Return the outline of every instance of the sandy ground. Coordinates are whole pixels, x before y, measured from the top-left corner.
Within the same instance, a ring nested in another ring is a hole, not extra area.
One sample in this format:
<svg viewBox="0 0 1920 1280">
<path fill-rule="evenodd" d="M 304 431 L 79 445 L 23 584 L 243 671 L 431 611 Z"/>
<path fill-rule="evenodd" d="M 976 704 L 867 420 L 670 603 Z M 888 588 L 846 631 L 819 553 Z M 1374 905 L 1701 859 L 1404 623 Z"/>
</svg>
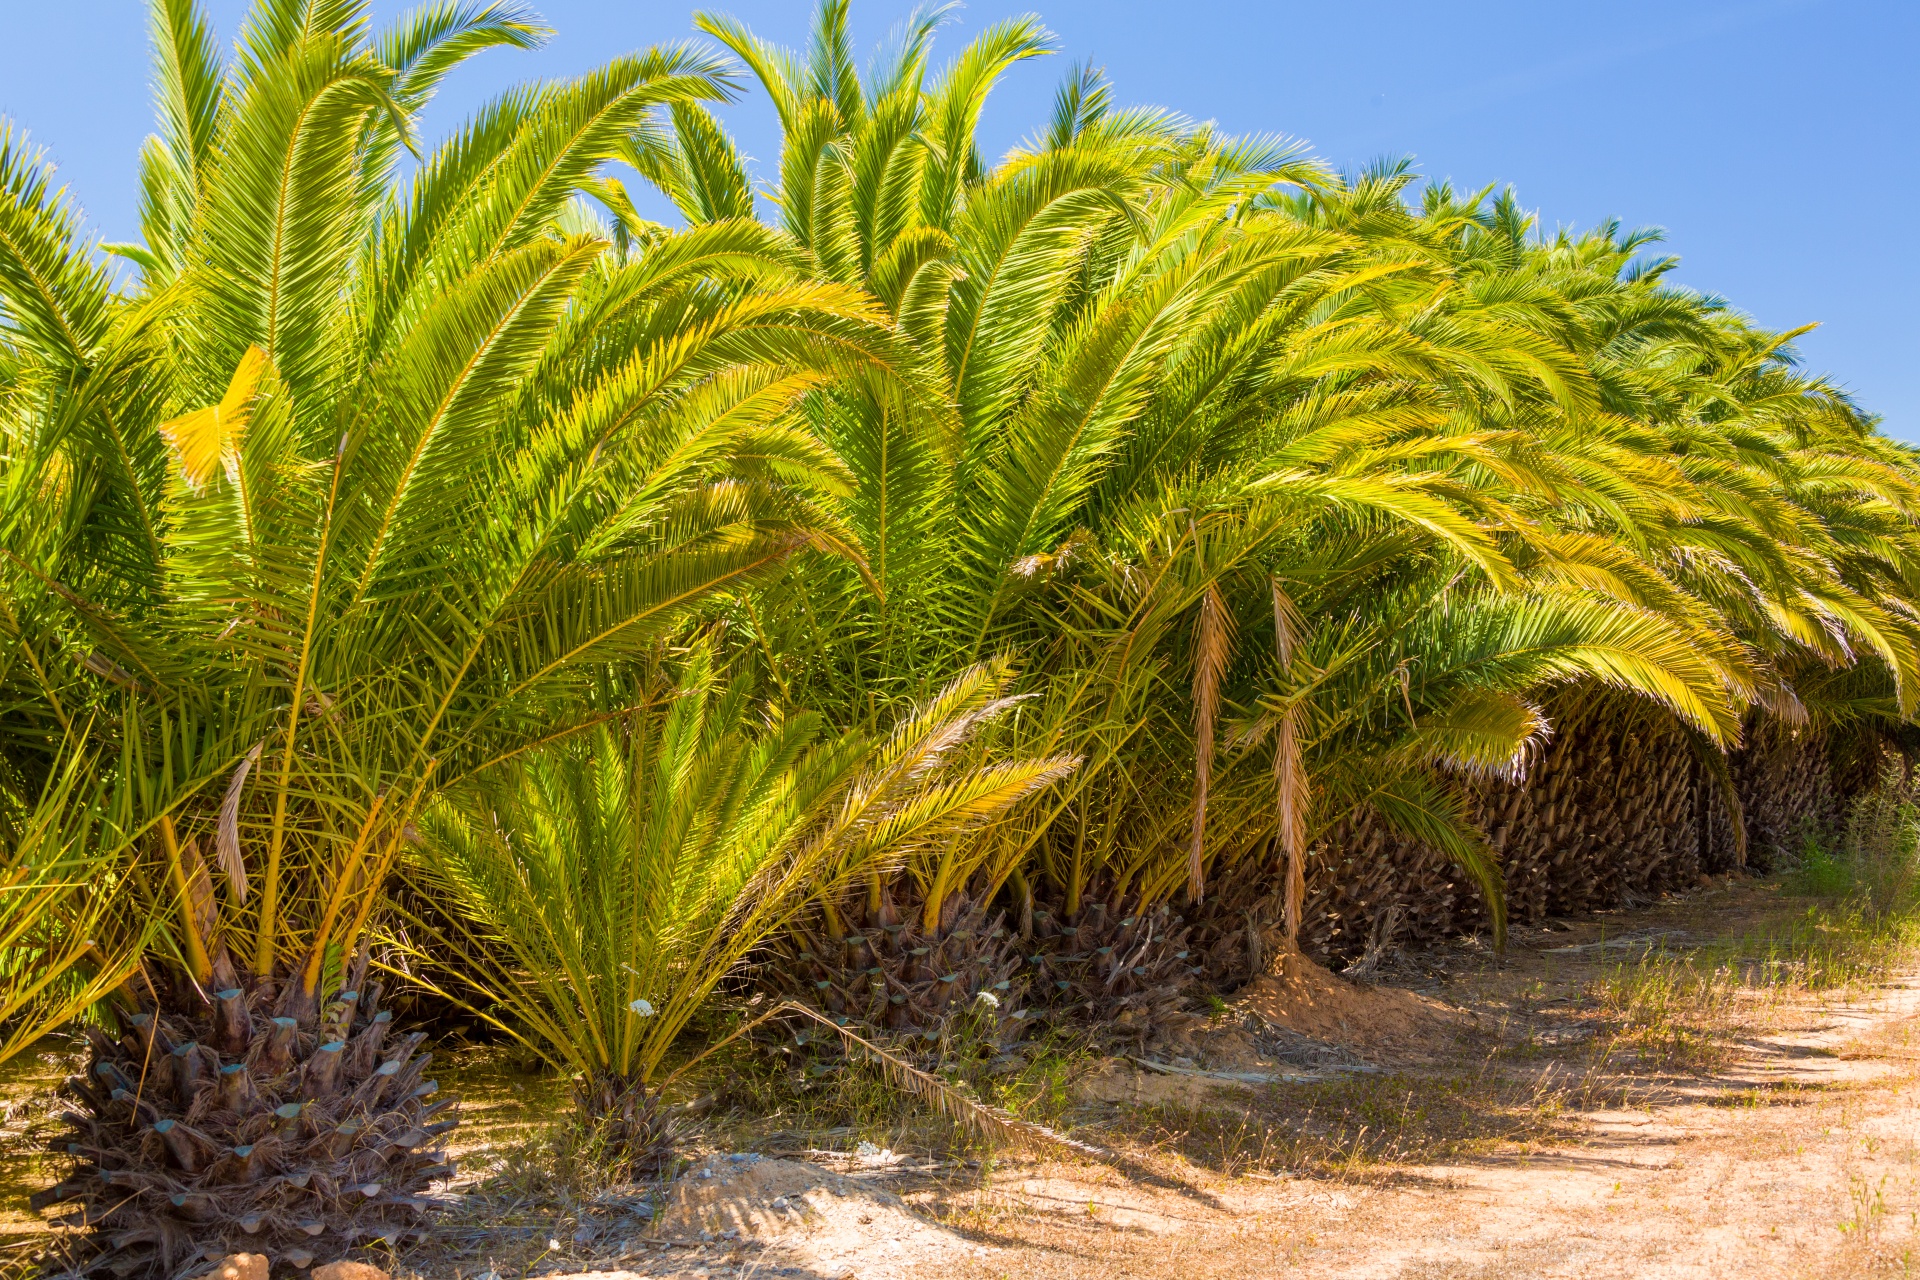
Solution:
<svg viewBox="0 0 1920 1280">
<path fill-rule="evenodd" d="M 494 1263 L 486 1247 L 400 1260 L 399 1273 L 444 1280 L 545 1276 L 963 1280 L 1280 1276 L 1421 1279 L 1497 1277 L 1849 1277 L 1911 1274 L 1920 1246 L 1920 973 L 1838 998 L 1802 998 L 1735 1017 L 1707 1055 L 1674 1060 L 1608 1037 L 1590 992 L 1650 945 L 1689 946 L 1763 934 L 1800 910 L 1774 887 L 1741 882 L 1639 911 L 1558 923 L 1517 936 L 1505 958 L 1471 942 L 1401 962 L 1371 986 L 1353 987 L 1297 963 L 1251 991 L 1231 1014 L 1195 1031 L 1190 1054 L 1146 1066 L 1119 1059 L 1089 1065 L 1063 1125 L 1124 1155 L 1118 1164 L 1002 1157 L 989 1167 L 886 1152 L 712 1156 L 697 1162 L 660 1202 L 641 1197 L 555 1215 L 547 1253 Z"/>
<path fill-rule="evenodd" d="M 1825 1007 L 1819 1028 L 1780 1038 L 1695 1090 L 1697 1097 L 1579 1114 L 1585 1136 L 1568 1146 L 1381 1169 L 1348 1179 L 1200 1179 L 1189 1194 L 1139 1186 L 1087 1167 L 1038 1169 L 987 1192 L 952 1220 L 970 1236 L 999 1246 L 991 1259 L 891 1273 L 921 1277 L 1243 1276 L 1362 1277 L 1779 1277 L 1908 1274 L 1915 1255 L 1920 1169 L 1916 1167 L 1917 1085 L 1911 1069 L 1920 987 L 1902 985 L 1868 1006 Z"/>
<path fill-rule="evenodd" d="M 1545 1043 L 1519 1070 L 1533 1074 L 1538 1114 L 1485 1140 L 1456 1142 L 1445 1159 L 1394 1158 L 1391 1151 L 1305 1177 L 1173 1141 L 1129 1147 L 1156 1176 L 1091 1163 L 1003 1162 L 990 1175 L 876 1169 L 838 1178 L 814 1224 L 755 1230 L 745 1179 L 727 1218 L 737 1236 L 661 1229 L 633 1264 L 646 1276 L 912 1277 L 915 1280 L 1078 1280 L 1079 1277 L 1819 1277 L 1909 1275 L 1920 1258 L 1920 976 L 1837 1000 L 1803 1000 L 1772 1013 L 1711 1070 L 1616 1070 L 1554 1043 L 1578 1044 L 1579 1029 L 1556 1010 L 1649 936 L 1672 943 L 1729 937 L 1780 907 L 1771 889 L 1743 885 L 1630 915 L 1561 925 L 1519 940 L 1500 962 L 1400 975 L 1427 1009 L 1450 1009 L 1458 1032 L 1451 1054 L 1355 1027 L 1350 1058 L 1384 1098 L 1404 1085 L 1409 1109 L 1423 1107 L 1423 1082 L 1460 1068 L 1489 1044 Z M 1141 1133 L 1143 1115 L 1170 1129 L 1239 1120 L 1243 1131 L 1290 1119 L 1311 1103 L 1313 1070 L 1289 1072 L 1285 1056 L 1252 1060 L 1245 1051 L 1212 1055 L 1184 1072 L 1144 1071 L 1112 1063 L 1088 1082 L 1075 1132 Z M 1593 1097 L 1594 1088 L 1556 1092 L 1560 1080 L 1603 1077 L 1613 1105 L 1555 1111 L 1549 1100 Z M 1385 997 L 1411 1008 L 1404 992 L 1380 986 L 1353 1007 L 1363 1012 Z M 781 1169 L 782 1186 L 815 1184 L 835 1177 L 815 1169 L 812 1178 Z M 1512 1110 L 1514 1070 L 1486 1111 Z M 1419 1127 L 1383 1114 L 1383 1126 L 1408 1133 Z M 1323 1031 L 1347 1011 L 1313 1013 Z"/>
<path fill-rule="evenodd" d="M 1920 1256 L 1920 977 L 1840 1000 L 1804 1001 L 1774 1012 L 1769 1030 L 1743 1036 L 1729 1059 L 1710 1072 L 1618 1074 L 1608 1084 L 1633 1102 L 1555 1116 L 1563 1140 L 1531 1138 L 1440 1161 L 1382 1161 L 1315 1177 L 1221 1177 L 1189 1164 L 1186 1191 L 1146 1186 L 1092 1166 L 1034 1168 L 940 1205 L 950 1224 L 995 1249 L 993 1256 L 890 1273 L 920 1277 L 1211 1277 L 1272 1275 L 1436 1280 L 1458 1277 L 1839 1277 L 1912 1273 Z M 1776 907 L 1764 890 L 1742 885 L 1649 912 L 1517 940 L 1509 962 L 1459 981 L 1449 993 L 1471 1023 L 1542 1040 L 1543 1015 L 1649 933 L 1677 943 L 1738 934 Z M 1596 1070 L 1592 1061 L 1545 1052 L 1532 1060 L 1539 1077 Z M 1256 1090 L 1216 1091 L 1213 1109 L 1262 1111 Z M 1419 1096 L 1418 1073 L 1408 1072 L 1409 1096 Z"/>
</svg>

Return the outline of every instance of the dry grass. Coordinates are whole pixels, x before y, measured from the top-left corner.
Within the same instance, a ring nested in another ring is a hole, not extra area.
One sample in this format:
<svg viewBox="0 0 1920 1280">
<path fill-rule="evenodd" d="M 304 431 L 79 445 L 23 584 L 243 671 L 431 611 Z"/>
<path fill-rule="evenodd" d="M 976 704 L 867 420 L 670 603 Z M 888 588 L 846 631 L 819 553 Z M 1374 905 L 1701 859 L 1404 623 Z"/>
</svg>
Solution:
<svg viewBox="0 0 1920 1280">
<path fill-rule="evenodd" d="M 1212 1105 L 1160 1105 L 1124 1108 L 1107 1123 L 1082 1128 L 1115 1144 L 1153 1154 L 1177 1156 L 1186 1166 L 1225 1178 L 1291 1176 L 1361 1180 L 1391 1173 L 1397 1166 L 1432 1163 L 1502 1150 L 1537 1149 L 1574 1139 L 1580 1131 L 1577 1113 L 1618 1099 L 1597 1076 L 1548 1069 L 1526 1079 L 1497 1070 L 1489 1059 L 1480 1070 L 1438 1073 L 1358 1075 L 1321 1083 L 1275 1085 Z"/>
<path fill-rule="evenodd" d="M 1705 1074 L 1724 1069 L 1753 1038 L 1790 1028 L 1811 1000 L 1856 998 L 1886 983 L 1913 955 L 1920 940 L 1911 915 L 1876 913 L 1851 900 L 1813 906 L 1775 932 L 1686 948 L 1657 947 L 1608 968 L 1585 985 L 1585 1010 L 1594 1027 L 1594 1049 L 1616 1067 Z"/>
<path fill-rule="evenodd" d="M 1116 1149 L 1158 1176 L 1145 1182 L 1103 1168 L 1004 1167 L 948 1123 L 905 1104 L 875 1073 L 853 1062 L 797 1062 L 754 1052 L 717 1065 L 706 1129 L 715 1145 L 775 1152 L 872 1144 L 944 1156 L 947 1175 L 918 1183 L 922 1205 L 954 1229 L 999 1251 L 991 1263 L 955 1268 L 954 1276 L 1201 1276 L 1245 1274 L 1250 1256 L 1307 1274 L 1429 1276 L 1660 1273 L 1676 1249 L 1726 1230 L 1766 1231 L 1779 1274 L 1836 1277 L 1912 1274 L 1920 1215 L 1920 1166 L 1887 1111 L 1914 1083 L 1872 1071 L 1920 1061 L 1920 1020 L 1882 1017 L 1857 1043 L 1832 1041 L 1832 1010 L 1865 1005 L 1920 952 L 1909 810 L 1896 821 L 1862 822 L 1837 850 L 1807 849 L 1799 868 L 1767 885 L 1749 881 L 1628 915 L 1554 925 L 1502 958 L 1468 947 L 1426 961 L 1442 998 L 1472 1015 L 1430 1061 L 1302 1083 L 1222 1091 L 1210 1100 L 1114 1107 L 1081 1101 L 1075 1080 L 1097 1062 L 1085 1044 L 1060 1043 L 991 1069 L 948 1070 L 955 1087 Z M 491 1184 L 495 1218 L 527 1242 L 513 1266 L 610 1265 L 609 1243 L 540 1252 L 596 1212 L 549 1144 L 500 1165 Z M 1465 1209 L 1453 1178 L 1492 1176 L 1500 1190 Z M 1658 1156 L 1609 1185 L 1613 1149 Z M 747 1274 L 752 1261 L 736 1254 L 705 1260 L 713 1274 Z M 1759 1051 L 1774 1053 L 1780 1072 L 1757 1080 L 1746 1068 Z M 646 1273 L 680 1263 L 642 1251 L 623 1265 Z M 1715 1206 L 1716 1187 L 1748 1187 L 1735 1213 Z M 1664 1132 L 1660 1116 L 1685 1114 L 1691 1137 Z M 1677 1237 L 1667 1200 L 1679 1190 L 1687 1224 Z M 1797 1069 L 1808 1064 L 1870 1069 L 1825 1077 Z M 1596 1186 L 1594 1209 L 1563 1208 Z"/>
<path fill-rule="evenodd" d="M 1830 847 L 1804 840 L 1798 865 L 1782 877 L 1783 912 L 1761 929 L 1684 948 L 1656 943 L 1593 978 L 1584 993 L 1597 1026 L 1596 1048 L 1606 1058 L 1660 1069 L 1705 1073 L 1724 1069 L 1754 1037 L 1788 1028 L 1812 1000 L 1856 998 L 1887 983 L 1920 952 L 1920 866 L 1916 862 L 1916 812 L 1903 790 L 1893 786 L 1862 799 L 1842 836 Z"/>
</svg>

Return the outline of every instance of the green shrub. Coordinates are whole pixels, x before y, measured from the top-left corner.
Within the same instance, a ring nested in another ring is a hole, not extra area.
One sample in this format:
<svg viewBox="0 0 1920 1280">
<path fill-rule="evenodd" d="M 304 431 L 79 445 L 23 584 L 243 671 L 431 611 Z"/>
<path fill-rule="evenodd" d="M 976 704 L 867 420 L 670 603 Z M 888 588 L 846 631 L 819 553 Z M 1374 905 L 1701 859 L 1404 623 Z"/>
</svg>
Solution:
<svg viewBox="0 0 1920 1280">
<path fill-rule="evenodd" d="M 1798 865 L 1789 873 L 1791 887 L 1797 892 L 1809 896 L 1834 898 L 1845 897 L 1854 887 L 1853 870 L 1848 861 L 1837 856 L 1818 841 L 1810 837 L 1803 842 Z"/>
<path fill-rule="evenodd" d="M 1907 914 L 1920 904 L 1920 815 L 1911 788 L 1897 768 L 1891 768 L 1877 787 L 1855 799 L 1840 830 L 1827 838 L 1810 829 L 1802 831 L 1798 862 L 1787 874 L 1786 881 L 1791 891 L 1811 897 L 1845 900 L 1866 915 Z"/>
</svg>

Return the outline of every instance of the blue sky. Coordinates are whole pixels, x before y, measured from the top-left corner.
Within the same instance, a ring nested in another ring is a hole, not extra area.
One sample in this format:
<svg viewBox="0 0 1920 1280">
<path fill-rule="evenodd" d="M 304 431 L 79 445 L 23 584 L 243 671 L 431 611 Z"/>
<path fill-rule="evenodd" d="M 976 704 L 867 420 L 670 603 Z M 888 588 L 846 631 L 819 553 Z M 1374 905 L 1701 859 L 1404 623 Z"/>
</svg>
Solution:
<svg viewBox="0 0 1920 1280">
<path fill-rule="evenodd" d="M 1799 343 L 1807 364 L 1846 384 L 1896 437 L 1920 442 L 1920 246 L 1908 225 L 1920 201 L 1919 3 L 1914 0 L 1620 0 L 1604 6 L 1557 0 L 1343 0 L 1339 3 L 1107 0 L 974 0 L 942 38 L 948 51 L 996 19 L 1034 9 L 1057 35 L 1060 55 L 1016 68 L 988 108 L 984 140 L 997 152 L 1043 121 L 1056 83 L 1075 61 L 1105 66 L 1121 101 L 1164 105 L 1237 131 L 1293 134 L 1340 167 L 1409 154 L 1423 174 L 1467 187 L 1510 182 L 1547 226 L 1603 220 L 1665 227 L 1682 284 L 1721 294 L 1768 326 L 1822 325 Z M 48 148 L 97 229 L 109 240 L 135 237 L 135 156 L 152 120 L 142 0 L 6 1 L 8 39 L 0 47 L 0 109 Z M 431 110 L 428 133 L 437 133 L 512 80 L 574 74 L 613 54 L 691 35 L 691 4 L 653 0 L 532 0 L 557 34 L 539 53 L 496 51 L 468 65 Z M 803 43 L 809 0 L 718 0 L 767 37 Z M 770 107 L 756 95 L 722 113 L 764 175 L 771 173 L 778 145 Z M 913 7 L 907 0 L 855 0 L 854 22 L 866 50 Z M 236 32 L 246 0 L 212 0 L 207 6 L 224 38 Z M 407 6 L 373 0 L 380 19 Z"/>
</svg>

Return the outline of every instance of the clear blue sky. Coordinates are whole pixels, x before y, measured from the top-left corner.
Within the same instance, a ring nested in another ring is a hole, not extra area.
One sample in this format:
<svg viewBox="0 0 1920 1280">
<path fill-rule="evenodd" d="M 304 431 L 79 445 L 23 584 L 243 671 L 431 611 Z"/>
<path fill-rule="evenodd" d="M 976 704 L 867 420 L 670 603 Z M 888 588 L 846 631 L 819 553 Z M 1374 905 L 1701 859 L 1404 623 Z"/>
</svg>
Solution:
<svg viewBox="0 0 1920 1280">
<path fill-rule="evenodd" d="M 1898 437 L 1920 442 L 1920 240 L 1909 227 L 1920 200 L 1920 4 L 1913 0 L 1621 0 L 1605 5 L 1541 0 L 1185 0 L 974 0 L 942 38 L 948 51 L 998 17 L 1035 9 L 1059 37 L 1060 55 L 1017 68 L 989 107 L 984 138 L 996 152 L 1035 129 L 1068 65 L 1086 58 L 1108 69 L 1120 101 L 1168 106 L 1236 131 L 1281 132 L 1304 138 L 1335 165 L 1355 166 L 1381 156 L 1412 155 L 1422 173 L 1467 187 L 1509 182 L 1548 227 L 1609 218 L 1664 227 L 1684 284 L 1721 294 L 1768 326 L 1822 325 L 1800 343 L 1807 364 L 1839 378 Z M 152 120 L 141 0 L 5 0 L 7 40 L 0 46 L 0 108 L 50 151 L 98 230 L 109 240 L 135 237 L 136 151 Z M 557 34 L 540 53 L 496 51 L 468 65 L 433 107 L 428 132 L 436 133 L 511 80 L 573 74 L 615 53 L 692 34 L 685 0 L 532 0 Z M 740 0 L 718 4 L 783 43 L 804 42 L 809 0 Z M 764 176 L 772 172 L 778 145 L 770 107 L 757 95 L 723 113 Z M 912 7 L 910 0 L 855 0 L 855 27 L 868 50 Z M 246 0 L 212 0 L 208 8 L 225 39 L 235 34 Z M 407 6 L 373 0 L 381 19 Z"/>
</svg>

